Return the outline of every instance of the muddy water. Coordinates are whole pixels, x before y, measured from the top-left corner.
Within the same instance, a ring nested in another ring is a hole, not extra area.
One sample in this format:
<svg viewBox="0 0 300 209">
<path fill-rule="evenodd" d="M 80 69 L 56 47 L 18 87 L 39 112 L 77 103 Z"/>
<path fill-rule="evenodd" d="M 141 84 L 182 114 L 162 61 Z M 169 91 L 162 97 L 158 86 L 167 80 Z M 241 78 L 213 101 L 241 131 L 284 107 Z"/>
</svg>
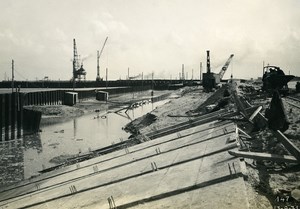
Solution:
<svg viewBox="0 0 300 209">
<path fill-rule="evenodd" d="M 41 127 L 42 132 L 39 133 L 33 136 L 24 137 L 24 177 L 27 178 L 31 176 L 36 175 L 38 171 L 55 165 L 55 163 L 49 161 L 52 159 L 59 156 L 64 156 L 75 155 L 81 152 L 86 152 L 100 148 L 128 139 L 129 134 L 122 129 L 128 122 L 149 112 L 158 106 L 167 102 L 166 100 L 158 102 L 146 104 L 128 111 L 126 115 L 124 110 L 117 114 L 109 111 L 85 115 L 68 121 L 56 124 L 48 125 Z"/>
</svg>

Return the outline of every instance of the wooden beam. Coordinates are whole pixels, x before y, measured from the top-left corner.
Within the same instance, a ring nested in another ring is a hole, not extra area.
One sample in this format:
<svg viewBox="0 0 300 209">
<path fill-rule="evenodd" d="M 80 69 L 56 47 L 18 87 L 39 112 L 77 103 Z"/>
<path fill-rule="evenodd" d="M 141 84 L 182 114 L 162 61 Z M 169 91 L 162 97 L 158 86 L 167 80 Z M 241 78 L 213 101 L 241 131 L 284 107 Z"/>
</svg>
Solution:
<svg viewBox="0 0 300 209">
<path fill-rule="evenodd" d="M 245 138 L 247 138 L 251 139 L 252 137 L 247 134 L 247 133 L 242 130 L 243 129 L 238 128 L 238 132 L 242 134 Z"/>
<path fill-rule="evenodd" d="M 284 135 L 281 131 L 277 130 L 276 133 L 277 138 L 285 147 L 300 163 L 300 152 L 299 148 L 298 148 Z"/>
<path fill-rule="evenodd" d="M 256 123 L 261 127 L 266 127 L 268 123 L 268 119 L 263 116 L 259 111 L 257 114 L 257 118 Z M 248 107 L 252 107 L 252 105 L 247 101 L 245 101 Z"/>
<path fill-rule="evenodd" d="M 288 104 L 297 108 L 300 109 L 300 106 L 299 106 L 288 101 L 285 102 L 288 103 Z"/>
<path fill-rule="evenodd" d="M 255 118 L 262 108 L 262 106 L 259 106 L 255 111 L 250 117 L 249 120 L 251 121 Z"/>
<path fill-rule="evenodd" d="M 298 163 L 300 162 L 295 158 L 296 157 L 285 155 L 281 155 L 264 153 L 254 152 L 233 151 L 228 151 L 228 153 L 234 156 L 239 157 L 247 158 L 257 160 L 267 160 L 277 162 Z"/>
</svg>

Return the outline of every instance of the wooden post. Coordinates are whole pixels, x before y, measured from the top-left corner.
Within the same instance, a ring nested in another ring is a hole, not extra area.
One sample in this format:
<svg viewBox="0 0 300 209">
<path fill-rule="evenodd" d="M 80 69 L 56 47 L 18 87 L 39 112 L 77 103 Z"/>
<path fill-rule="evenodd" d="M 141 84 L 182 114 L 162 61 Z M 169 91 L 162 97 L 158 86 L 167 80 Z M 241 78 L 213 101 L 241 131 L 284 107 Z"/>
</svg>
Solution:
<svg viewBox="0 0 300 209">
<path fill-rule="evenodd" d="M 42 98 L 42 105 L 45 105 L 45 92 L 42 92 L 42 96 L 41 94 Z"/>
<path fill-rule="evenodd" d="M 47 91 L 45 92 L 46 98 L 46 105 L 49 105 L 49 92 Z"/>
<path fill-rule="evenodd" d="M 299 163 L 300 161 L 300 149 L 293 144 L 280 130 L 277 130 L 276 133 L 277 138 L 285 147 L 298 161 Z"/>
<path fill-rule="evenodd" d="M 15 134 L 16 118 L 16 93 L 12 93 L 11 96 L 11 138 L 9 139 L 14 140 L 15 138 Z"/>
<path fill-rule="evenodd" d="M 10 115 L 11 117 L 10 112 L 11 114 L 10 109 L 10 101 L 11 95 L 9 94 L 5 94 L 5 112 L 4 110 L 5 114 L 5 140 L 8 141 L 9 139 L 9 131 Z"/>
<path fill-rule="evenodd" d="M 31 105 L 31 100 L 32 102 L 31 97 L 31 93 L 27 93 L 27 104 L 25 105 Z"/>
<path fill-rule="evenodd" d="M 26 94 L 24 94 L 24 99 L 23 102 L 25 103 L 23 103 L 25 106 L 28 105 L 28 93 Z"/>
<path fill-rule="evenodd" d="M 49 105 L 52 105 L 52 91 L 49 91 Z"/>
<path fill-rule="evenodd" d="M 55 105 L 58 105 L 58 91 L 56 89 L 55 94 Z"/>
<path fill-rule="evenodd" d="M 18 138 L 21 137 L 22 124 L 24 123 L 22 123 L 23 117 L 23 105 L 24 95 L 20 93 L 18 93 L 17 96 L 17 101 L 18 99 L 17 103 L 18 107 L 17 105 L 17 136 Z"/>
<path fill-rule="evenodd" d="M 32 100 L 32 105 L 36 105 L 36 92 L 32 92 L 33 102 Z"/>
<path fill-rule="evenodd" d="M 42 105 L 42 92 L 38 92 L 38 105 Z"/>
<path fill-rule="evenodd" d="M 2 141 L 2 137 L 3 131 L 2 133 L 3 128 L 2 130 L 3 126 L 4 111 L 3 106 L 3 94 L 0 94 L 0 141 Z"/>
</svg>

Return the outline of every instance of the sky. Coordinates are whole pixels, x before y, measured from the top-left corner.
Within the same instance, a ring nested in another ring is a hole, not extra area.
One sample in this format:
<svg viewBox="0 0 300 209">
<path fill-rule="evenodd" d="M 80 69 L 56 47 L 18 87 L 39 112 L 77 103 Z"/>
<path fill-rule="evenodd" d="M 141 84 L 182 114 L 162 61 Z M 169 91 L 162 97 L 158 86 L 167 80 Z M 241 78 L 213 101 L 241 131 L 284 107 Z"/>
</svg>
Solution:
<svg viewBox="0 0 300 209">
<path fill-rule="evenodd" d="M 108 68 L 108 80 L 125 79 L 129 71 L 130 76 L 135 76 L 143 73 L 145 79 L 151 77 L 152 71 L 155 78 L 178 79 L 183 63 L 189 78 L 199 79 L 201 61 L 203 65 L 203 71 L 206 71 L 206 50 L 210 51 L 211 68 L 213 72 L 218 73 L 230 55 L 235 54 L 224 77 L 229 78 L 232 72 L 234 78 L 256 78 L 262 75 L 262 63 L 279 66 L 287 73 L 300 76 L 300 0 L 163 0 L 35 0 L 0 0 L 0 80 L 11 79 L 11 63 L 14 59 L 15 80 L 42 80 L 46 76 L 51 80 L 68 80 L 72 78 L 73 40 L 75 37 L 78 53 L 83 60 L 83 66 L 87 73 L 86 80 L 95 80 L 97 73 L 97 50 L 101 50 L 106 36 L 108 40 L 100 58 L 100 77 L 105 76 L 105 69 Z"/>
</svg>

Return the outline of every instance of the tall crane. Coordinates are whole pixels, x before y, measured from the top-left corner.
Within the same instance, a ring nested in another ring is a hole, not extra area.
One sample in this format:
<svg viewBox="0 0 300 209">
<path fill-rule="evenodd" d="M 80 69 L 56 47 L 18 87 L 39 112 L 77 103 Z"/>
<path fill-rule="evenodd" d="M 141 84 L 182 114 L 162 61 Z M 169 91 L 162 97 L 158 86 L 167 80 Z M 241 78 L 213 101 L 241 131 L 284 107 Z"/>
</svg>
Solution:
<svg viewBox="0 0 300 209">
<path fill-rule="evenodd" d="M 74 55 L 73 60 L 73 87 L 75 87 L 75 80 L 78 79 L 80 81 L 82 78 L 82 76 L 85 80 L 86 72 L 83 67 L 83 63 L 82 62 L 79 68 L 79 56 L 77 52 L 76 42 L 74 38 L 73 40 L 73 57 Z"/>
<path fill-rule="evenodd" d="M 73 80 L 74 82 L 77 77 L 76 72 L 79 68 L 79 57 L 77 51 L 76 42 L 74 37 L 73 42 L 73 61 L 72 59 L 73 63 Z"/>
<path fill-rule="evenodd" d="M 100 77 L 100 73 L 99 60 L 104 48 L 106 43 L 108 39 L 108 37 L 106 37 L 106 38 L 103 45 L 101 50 L 99 54 L 99 49 L 97 52 L 97 74 L 96 81 L 100 81 L 101 80 Z"/>
<path fill-rule="evenodd" d="M 224 65 L 219 73 L 219 77 L 221 81 L 223 77 L 232 59 L 234 55 L 235 54 L 231 54 L 230 56 Z"/>
</svg>

